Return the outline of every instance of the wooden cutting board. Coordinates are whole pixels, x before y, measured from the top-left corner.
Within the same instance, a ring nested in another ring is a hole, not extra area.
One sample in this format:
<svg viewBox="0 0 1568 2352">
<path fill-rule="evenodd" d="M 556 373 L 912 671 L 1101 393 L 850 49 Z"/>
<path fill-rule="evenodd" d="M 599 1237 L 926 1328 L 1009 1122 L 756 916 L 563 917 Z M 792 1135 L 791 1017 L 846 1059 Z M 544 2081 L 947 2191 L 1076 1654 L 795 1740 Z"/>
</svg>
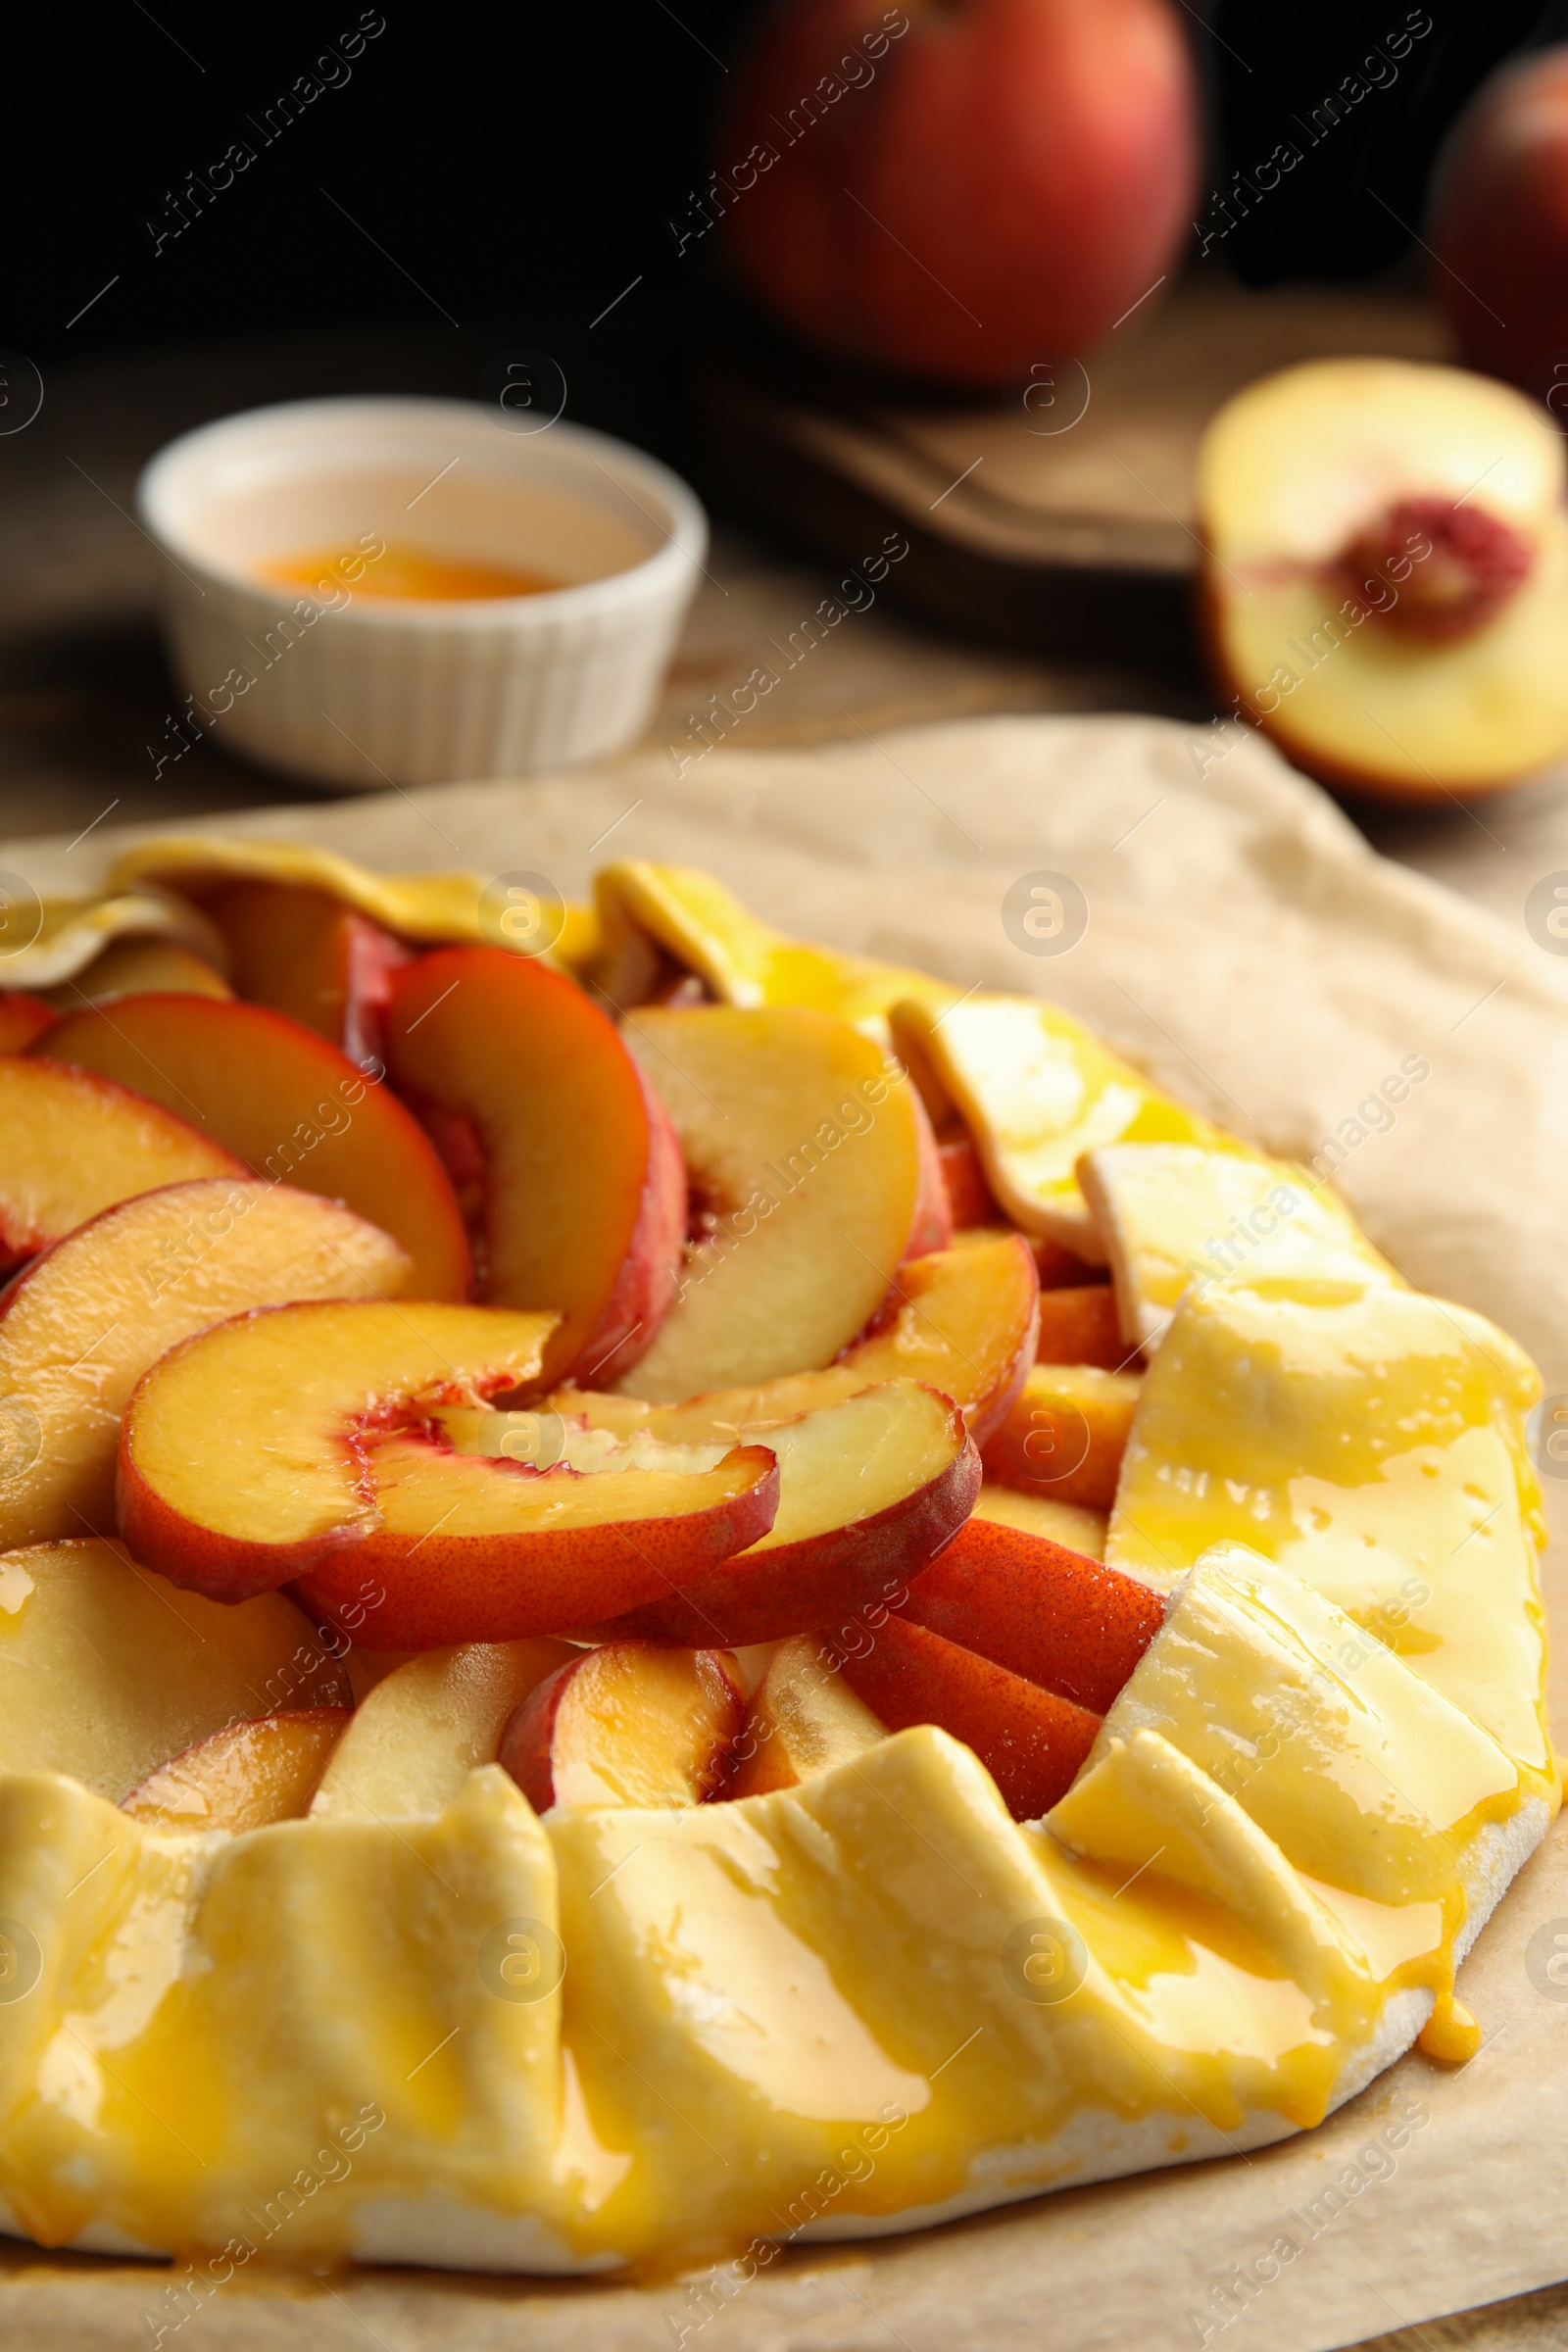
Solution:
<svg viewBox="0 0 1568 2352">
<path fill-rule="evenodd" d="M 714 494 L 812 550 L 855 566 L 876 552 L 891 529 L 910 545 L 887 585 L 903 602 L 943 626 L 1031 652 L 1115 662 L 1190 659 L 1189 592 L 1198 557 L 1193 492 L 1194 456 L 1206 421 L 1230 395 L 1256 376 L 1312 357 L 1366 354 L 1438 361 L 1450 355 L 1437 311 L 1408 297 L 1294 287 L 1259 293 L 1199 271 L 1166 300 L 1142 305 L 1089 361 L 1023 364 L 1011 394 L 969 401 L 900 396 L 764 340 L 755 328 L 727 329 L 703 374 L 707 485 Z"/>
</svg>

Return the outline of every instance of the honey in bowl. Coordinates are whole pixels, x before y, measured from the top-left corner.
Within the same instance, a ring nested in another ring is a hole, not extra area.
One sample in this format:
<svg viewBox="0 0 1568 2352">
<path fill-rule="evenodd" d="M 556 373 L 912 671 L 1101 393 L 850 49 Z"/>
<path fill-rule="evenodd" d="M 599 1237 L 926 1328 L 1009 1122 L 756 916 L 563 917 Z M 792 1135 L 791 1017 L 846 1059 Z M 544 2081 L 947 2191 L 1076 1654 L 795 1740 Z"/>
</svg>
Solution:
<svg viewBox="0 0 1568 2352">
<path fill-rule="evenodd" d="M 562 579 L 513 565 L 442 555 L 415 546 L 381 542 L 379 555 L 366 548 L 367 533 L 356 548 L 335 547 L 272 559 L 256 566 L 261 577 L 274 585 L 324 593 L 330 584 L 349 583 L 359 595 L 412 601 L 451 601 L 507 599 L 548 592 L 565 584 Z"/>
</svg>

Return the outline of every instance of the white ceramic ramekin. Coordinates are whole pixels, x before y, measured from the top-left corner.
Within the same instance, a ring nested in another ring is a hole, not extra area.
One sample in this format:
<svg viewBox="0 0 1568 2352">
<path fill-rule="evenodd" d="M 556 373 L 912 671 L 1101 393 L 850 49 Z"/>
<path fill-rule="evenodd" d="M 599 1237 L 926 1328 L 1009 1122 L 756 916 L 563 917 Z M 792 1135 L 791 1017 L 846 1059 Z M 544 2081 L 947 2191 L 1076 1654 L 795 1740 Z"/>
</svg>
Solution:
<svg viewBox="0 0 1568 2352">
<path fill-rule="evenodd" d="M 707 550 L 707 519 L 695 495 L 664 466 L 617 440 L 563 421 L 535 433 L 511 431 L 500 412 L 473 402 L 379 397 L 300 402 L 242 414 L 181 436 L 149 464 L 138 486 L 140 517 L 161 551 L 166 628 L 172 662 L 191 701 L 193 721 L 220 745 L 309 777 L 355 789 L 514 774 L 609 753 L 635 739 L 649 719 Z M 258 564 L 376 538 L 441 555 L 510 564 L 567 583 L 527 597 L 439 602 L 376 599 L 334 581 L 332 599 L 272 586 L 256 574 Z"/>
</svg>

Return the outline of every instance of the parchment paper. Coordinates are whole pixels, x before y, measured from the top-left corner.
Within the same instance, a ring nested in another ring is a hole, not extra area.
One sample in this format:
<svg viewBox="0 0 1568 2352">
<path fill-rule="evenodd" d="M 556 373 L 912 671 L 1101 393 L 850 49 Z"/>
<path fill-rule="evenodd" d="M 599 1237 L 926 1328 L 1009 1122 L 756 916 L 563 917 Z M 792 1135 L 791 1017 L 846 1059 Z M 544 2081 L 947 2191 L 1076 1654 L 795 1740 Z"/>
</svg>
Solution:
<svg viewBox="0 0 1568 2352">
<path fill-rule="evenodd" d="M 376 865 L 542 872 L 569 897 L 612 855 L 706 863 L 778 926 L 978 984 L 1056 997 L 1188 1100 L 1273 1151 L 1308 1156 L 1338 1133 L 1347 1152 L 1339 1181 L 1374 1239 L 1416 1284 L 1484 1310 L 1516 1334 L 1543 1364 L 1548 1396 L 1568 1390 L 1568 1256 L 1562 1237 L 1568 1143 L 1568 969 L 1518 930 L 1372 855 L 1328 801 L 1258 743 L 1153 720 L 1026 718 L 912 730 L 816 754 L 714 752 L 680 777 L 653 755 L 527 784 L 449 787 L 220 821 L 205 829 L 311 838 Z M 239 2276 L 163 2343 L 231 2352 L 356 2348 L 620 2352 L 682 2343 L 705 2352 L 1169 2352 L 1206 2342 L 1234 2352 L 1320 2352 L 1568 2276 L 1568 1995 L 1541 1966 L 1554 1921 L 1568 1937 L 1568 1833 L 1559 1828 L 1517 1881 L 1459 1979 L 1488 2037 L 1480 2057 L 1454 2073 L 1410 2056 L 1321 2129 L 1261 2153 L 1059 2194 L 912 2238 L 787 2254 L 725 2305 L 677 2281 L 630 2286 L 481 2279 L 384 2270 L 322 2282 Z M 148 2344 L 144 2313 L 163 2313 L 157 2269 L 0 2250 L 0 2338 L 11 2352 Z M 1086 895 L 1088 931 L 1066 954 L 1029 955 L 1010 941 L 1001 907 L 1010 884 L 1036 873 L 1067 874 Z M 0 847 L 0 864 L 49 893 L 91 889 L 129 835 L 102 831 L 75 849 L 32 840 Z M 1357 1119 L 1357 1106 L 1412 1054 L 1432 1070 L 1382 1132 Z M 1424 2117 L 1395 2160 L 1357 2166 L 1357 2152 L 1413 2104 Z M 1319 2229 L 1301 2218 L 1348 2164 L 1359 2183 Z M 1559 1659 L 1568 1646 L 1568 1580 L 1547 1562 Z M 1254 2267 L 1283 2234 L 1301 2248 L 1260 2286 Z M 1251 2272 L 1251 2292 L 1213 2302 L 1234 2265 Z"/>
</svg>

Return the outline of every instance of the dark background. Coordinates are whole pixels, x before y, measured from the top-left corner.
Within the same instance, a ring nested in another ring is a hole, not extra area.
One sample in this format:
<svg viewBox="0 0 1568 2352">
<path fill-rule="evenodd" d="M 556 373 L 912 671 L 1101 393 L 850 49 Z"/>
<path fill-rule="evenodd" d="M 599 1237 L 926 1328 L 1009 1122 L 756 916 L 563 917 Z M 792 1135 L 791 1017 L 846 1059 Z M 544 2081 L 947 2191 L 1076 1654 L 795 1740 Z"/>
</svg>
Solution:
<svg viewBox="0 0 1568 2352">
<path fill-rule="evenodd" d="M 720 292 L 712 249 L 677 265 L 669 227 L 700 180 L 729 59 L 760 10 L 739 0 L 629 0 L 607 7 L 431 7 L 426 0 L 384 0 L 384 28 L 270 146 L 249 122 L 362 19 L 355 2 L 218 13 L 183 0 L 120 0 L 102 10 L 28 9 L 10 31 L 5 302 L 0 340 L 46 364 L 112 347 L 368 320 L 552 323 L 574 337 L 627 287 L 619 339 L 673 313 L 698 325 Z M 1226 259 L 1249 282 L 1367 276 L 1410 254 L 1434 150 L 1464 98 L 1503 55 L 1568 33 L 1568 0 L 1430 0 L 1431 24 L 1398 78 L 1311 152 L 1269 204 L 1226 241 Z M 1211 100 L 1212 178 L 1266 154 L 1376 40 L 1406 22 L 1401 0 L 1219 0 L 1208 30 L 1188 11 Z M 240 138 L 257 159 L 179 231 L 170 201 Z M 148 220 L 171 231 L 156 254 Z"/>
</svg>

